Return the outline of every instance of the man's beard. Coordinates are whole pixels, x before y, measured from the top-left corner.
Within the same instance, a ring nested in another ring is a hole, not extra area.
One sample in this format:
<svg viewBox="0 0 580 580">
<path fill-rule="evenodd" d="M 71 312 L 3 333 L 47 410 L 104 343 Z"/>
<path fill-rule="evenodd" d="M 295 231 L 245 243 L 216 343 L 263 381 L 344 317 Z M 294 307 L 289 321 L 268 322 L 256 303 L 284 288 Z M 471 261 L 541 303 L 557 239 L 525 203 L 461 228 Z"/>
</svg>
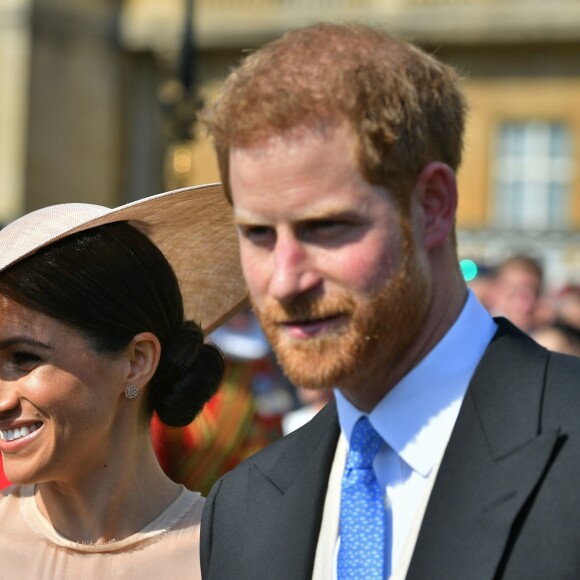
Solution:
<svg viewBox="0 0 580 580">
<path fill-rule="evenodd" d="M 389 368 L 398 361 L 419 333 L 429 306 L 431 291 L 430 279 L 426 271 L 426 265 L 421 268 L 407 231 L 405 237 L 401 262 L 382 288 L 370 296 L 358 299 L 347 292 L 328 296 L 317 297 L 304 295 L 285 305 L 271 301 L 260 310 L 254 302 L 255 312 L 286 374 L 296 386 L 312 389 L 319 389 L 337 386 L 353 389 L 363 389 L 367 378 L 387 373 Z M 324 331 L 321 335 L 303 339 L 293 339 L 283 327 L 283 322 L 316 320 L 335 316 L 339 317 L 330 330 Z"/>
</svg>

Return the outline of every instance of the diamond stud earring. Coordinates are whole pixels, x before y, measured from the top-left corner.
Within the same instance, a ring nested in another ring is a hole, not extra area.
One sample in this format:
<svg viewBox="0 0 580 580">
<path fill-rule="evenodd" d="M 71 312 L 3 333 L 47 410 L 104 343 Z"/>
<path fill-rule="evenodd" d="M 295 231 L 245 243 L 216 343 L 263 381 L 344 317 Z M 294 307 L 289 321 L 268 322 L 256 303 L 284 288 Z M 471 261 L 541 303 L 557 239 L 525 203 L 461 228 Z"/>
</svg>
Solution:
<svg viewBox="0 0 580 580">
<path fill-rule="evenodd" d="M 131 384 L 126 387 L 125 391 L 125 395 L 128 399 L 132 399 L 136 397 L 139 393 L 140 389 L 135 386 L 135 385 Z"/>
</svg>

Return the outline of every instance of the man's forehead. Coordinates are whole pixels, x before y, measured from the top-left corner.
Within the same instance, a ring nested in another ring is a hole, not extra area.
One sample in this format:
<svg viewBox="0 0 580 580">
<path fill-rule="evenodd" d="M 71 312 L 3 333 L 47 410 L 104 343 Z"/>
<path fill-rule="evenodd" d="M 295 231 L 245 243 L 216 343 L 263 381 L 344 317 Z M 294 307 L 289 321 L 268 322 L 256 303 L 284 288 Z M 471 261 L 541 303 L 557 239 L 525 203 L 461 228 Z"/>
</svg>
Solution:
<svg viewBox="0 0 580 580">
<path fill-rule="evenodd" d="M 235 155 L 265 155 L 268 151 L 281 145 L 290 150 L 301 148 L 305 142 L 316 140 L 325 141 L 331 139 L 339 132 L 345 132 L 355 141 L 356 135 L 347 120 L 335 116 L 327 118 L 322 118 L 308 123 L 304 122 L 283 130 L 266 130 L 243 142 L 232 143 L 229 150 L 230 158 Z"/>
</svg>

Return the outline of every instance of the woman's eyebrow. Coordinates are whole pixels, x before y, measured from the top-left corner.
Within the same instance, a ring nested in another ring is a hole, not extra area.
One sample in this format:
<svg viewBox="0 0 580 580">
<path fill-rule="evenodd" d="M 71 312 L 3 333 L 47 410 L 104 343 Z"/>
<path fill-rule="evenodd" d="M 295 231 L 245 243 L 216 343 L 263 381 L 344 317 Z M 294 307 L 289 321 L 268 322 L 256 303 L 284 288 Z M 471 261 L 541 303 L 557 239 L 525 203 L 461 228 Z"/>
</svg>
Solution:
<svg viewBox="0 0 580 580">
<path fill-rule="evenodd" d="M 48 349 L 54 349 L 51 345 L 36 340 L 26 336 L 16 336 L 0 341 L 0 350 L 9 348 L 18 345 L 22 344 L 32 346 L 39 348 Z"/>
</svg>

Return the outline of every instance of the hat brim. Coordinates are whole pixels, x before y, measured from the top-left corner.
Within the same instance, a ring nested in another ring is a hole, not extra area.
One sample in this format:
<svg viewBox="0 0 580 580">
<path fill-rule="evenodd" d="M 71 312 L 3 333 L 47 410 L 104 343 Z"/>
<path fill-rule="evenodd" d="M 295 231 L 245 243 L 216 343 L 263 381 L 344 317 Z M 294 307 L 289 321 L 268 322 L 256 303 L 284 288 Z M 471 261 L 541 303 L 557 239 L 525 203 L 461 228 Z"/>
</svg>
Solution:
<svg viewBox="0 0 580 580">
<path fill-rule="evenodd" d="M 183 295 L 186 318 L 197 321 L 206 332 L 211 332 L 247 304 L 247 292 L 240 265 L 237 235 L 232 220 L 232 210 L 223 193 L 221 184 L 216 183 L 174 190 L 146 198 L 112 209 L 90 204 L 62 204 L 34 211 L 16 220 L 0 231 L 0 272 L 44 247 L 73 234 L 108 223 L 127 221 L 148 236 L 162 252 L 175 271 Z"/>
</svg>

